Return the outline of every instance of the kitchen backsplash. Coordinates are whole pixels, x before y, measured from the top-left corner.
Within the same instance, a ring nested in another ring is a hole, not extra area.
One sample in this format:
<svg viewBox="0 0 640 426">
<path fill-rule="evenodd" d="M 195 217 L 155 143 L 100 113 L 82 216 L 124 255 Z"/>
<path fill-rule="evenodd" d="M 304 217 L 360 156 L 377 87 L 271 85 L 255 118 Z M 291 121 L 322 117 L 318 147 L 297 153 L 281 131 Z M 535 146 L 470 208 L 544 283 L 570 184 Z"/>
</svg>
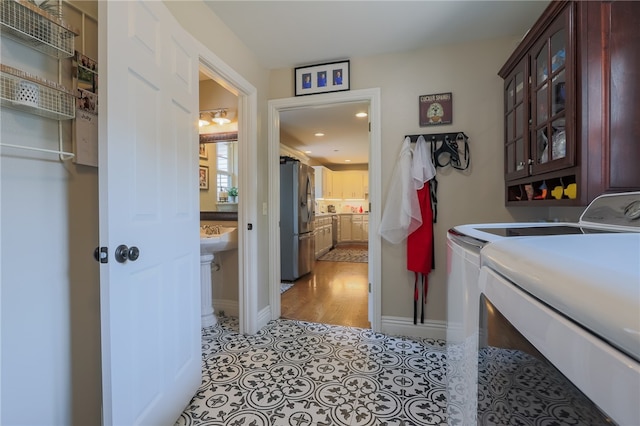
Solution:
<svg viewBox="0 0 640 426">
<path fill-rule="evenodd" d="M 334 200 L 316 200 L 316 215 L 330 213 L 329 206 L 335 206 L 335 213 L 353 213 L 368 212 L 369 206 L 368 199 L 363 200 L 350 200 L 346 201 Z"/>
</svg>

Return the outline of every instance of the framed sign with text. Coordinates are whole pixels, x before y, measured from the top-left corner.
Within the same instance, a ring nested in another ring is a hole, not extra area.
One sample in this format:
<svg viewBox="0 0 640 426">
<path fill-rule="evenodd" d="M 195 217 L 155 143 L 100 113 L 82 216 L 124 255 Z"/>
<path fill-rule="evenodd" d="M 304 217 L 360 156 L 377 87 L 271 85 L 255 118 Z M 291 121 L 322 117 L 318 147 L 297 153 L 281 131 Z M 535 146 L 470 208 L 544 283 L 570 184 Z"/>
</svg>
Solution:
<svg viewBox="0 0 640 426">
<path fill-rule="evenodd" d="M 446 93 L 425 95 L 419 96 L 419 123 L 420 127 L 424 127 L 433 125 L 452 124 L 452 92 Z"/>
</svg>

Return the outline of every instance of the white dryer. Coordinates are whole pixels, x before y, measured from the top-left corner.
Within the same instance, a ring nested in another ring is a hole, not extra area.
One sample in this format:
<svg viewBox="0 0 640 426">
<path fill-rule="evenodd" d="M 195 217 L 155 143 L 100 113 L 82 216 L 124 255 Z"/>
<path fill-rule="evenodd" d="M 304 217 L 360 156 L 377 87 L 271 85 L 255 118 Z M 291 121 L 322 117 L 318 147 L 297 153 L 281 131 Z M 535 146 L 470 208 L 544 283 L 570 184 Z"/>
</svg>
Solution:
<svg viewBox="0 0 640 426">
<path fill-rule="evenodd" d="M 605 423 L 640 424 L 640 297 L 640 192 L 601 196 L 592 202 L 583 213 L 578 223 L 514 223 L 462 225 L 450 230 L 448 236 L 448 324 L 447 331 L 449 367 L 448 376 L 448 411 L 450 424 L 539 424 L 546 423 L 601 424 Z"/>
</svg>

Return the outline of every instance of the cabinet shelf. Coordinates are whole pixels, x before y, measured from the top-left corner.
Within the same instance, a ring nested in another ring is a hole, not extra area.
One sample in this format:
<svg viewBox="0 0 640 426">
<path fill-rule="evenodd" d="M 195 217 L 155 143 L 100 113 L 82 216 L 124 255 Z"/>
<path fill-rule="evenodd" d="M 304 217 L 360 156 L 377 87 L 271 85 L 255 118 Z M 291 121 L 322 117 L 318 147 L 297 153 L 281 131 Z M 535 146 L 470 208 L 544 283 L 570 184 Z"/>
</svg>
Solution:
<svg viewBox="0 0 640 426">
<path fill-rule="evenodd" d="M 0 4 L 0 27 L 2 34 L 30 47 L 48 55 L 59 59 L 73 56 L 75 52 L 74 45 L 75 37 L 79 33 L 56 17 L 25 0 L 3 0 Z"/>
<path fill-rule="evenodd" d="M 538 176 L 507 182 L 506 189 L 506 205 L 511 206 L 539 206 L 544 205 L 569 206 L 576 206 L 581 204 L 578 198 L 579 189 L 580 185 L 576 170 L 562 171 L 564 172 L 550 173 L 542 176 Z M 531 192 L 531 199 L 528 198 L 527 189 Z"/>
<path fill-rule="evenodd" d="M 0 102 L 2 106 L 20 110 L 51 119 L 64 120 L 75 118 L 75 97 L 67 89 L 60 85 L 42 79 L 20 70 L 0 64 Z"/>
</svg>

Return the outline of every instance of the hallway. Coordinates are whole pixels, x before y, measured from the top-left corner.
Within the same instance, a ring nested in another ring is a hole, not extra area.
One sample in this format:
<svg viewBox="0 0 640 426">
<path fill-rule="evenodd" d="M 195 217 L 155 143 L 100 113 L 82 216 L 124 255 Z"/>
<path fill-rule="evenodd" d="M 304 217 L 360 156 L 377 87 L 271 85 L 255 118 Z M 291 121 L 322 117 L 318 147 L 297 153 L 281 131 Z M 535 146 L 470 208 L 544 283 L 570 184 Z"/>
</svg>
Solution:
<svg viewBox="0 0 640 426">
<path fill-rule="evenodd" d="M 364 328 L 370 328 L 368 317 L 368 263 L 316 261 L 312 272 L 296 280 L 292 288 L 283 293 L 281 297 L 281 318 L 335 325 Z"/>
</svg>

